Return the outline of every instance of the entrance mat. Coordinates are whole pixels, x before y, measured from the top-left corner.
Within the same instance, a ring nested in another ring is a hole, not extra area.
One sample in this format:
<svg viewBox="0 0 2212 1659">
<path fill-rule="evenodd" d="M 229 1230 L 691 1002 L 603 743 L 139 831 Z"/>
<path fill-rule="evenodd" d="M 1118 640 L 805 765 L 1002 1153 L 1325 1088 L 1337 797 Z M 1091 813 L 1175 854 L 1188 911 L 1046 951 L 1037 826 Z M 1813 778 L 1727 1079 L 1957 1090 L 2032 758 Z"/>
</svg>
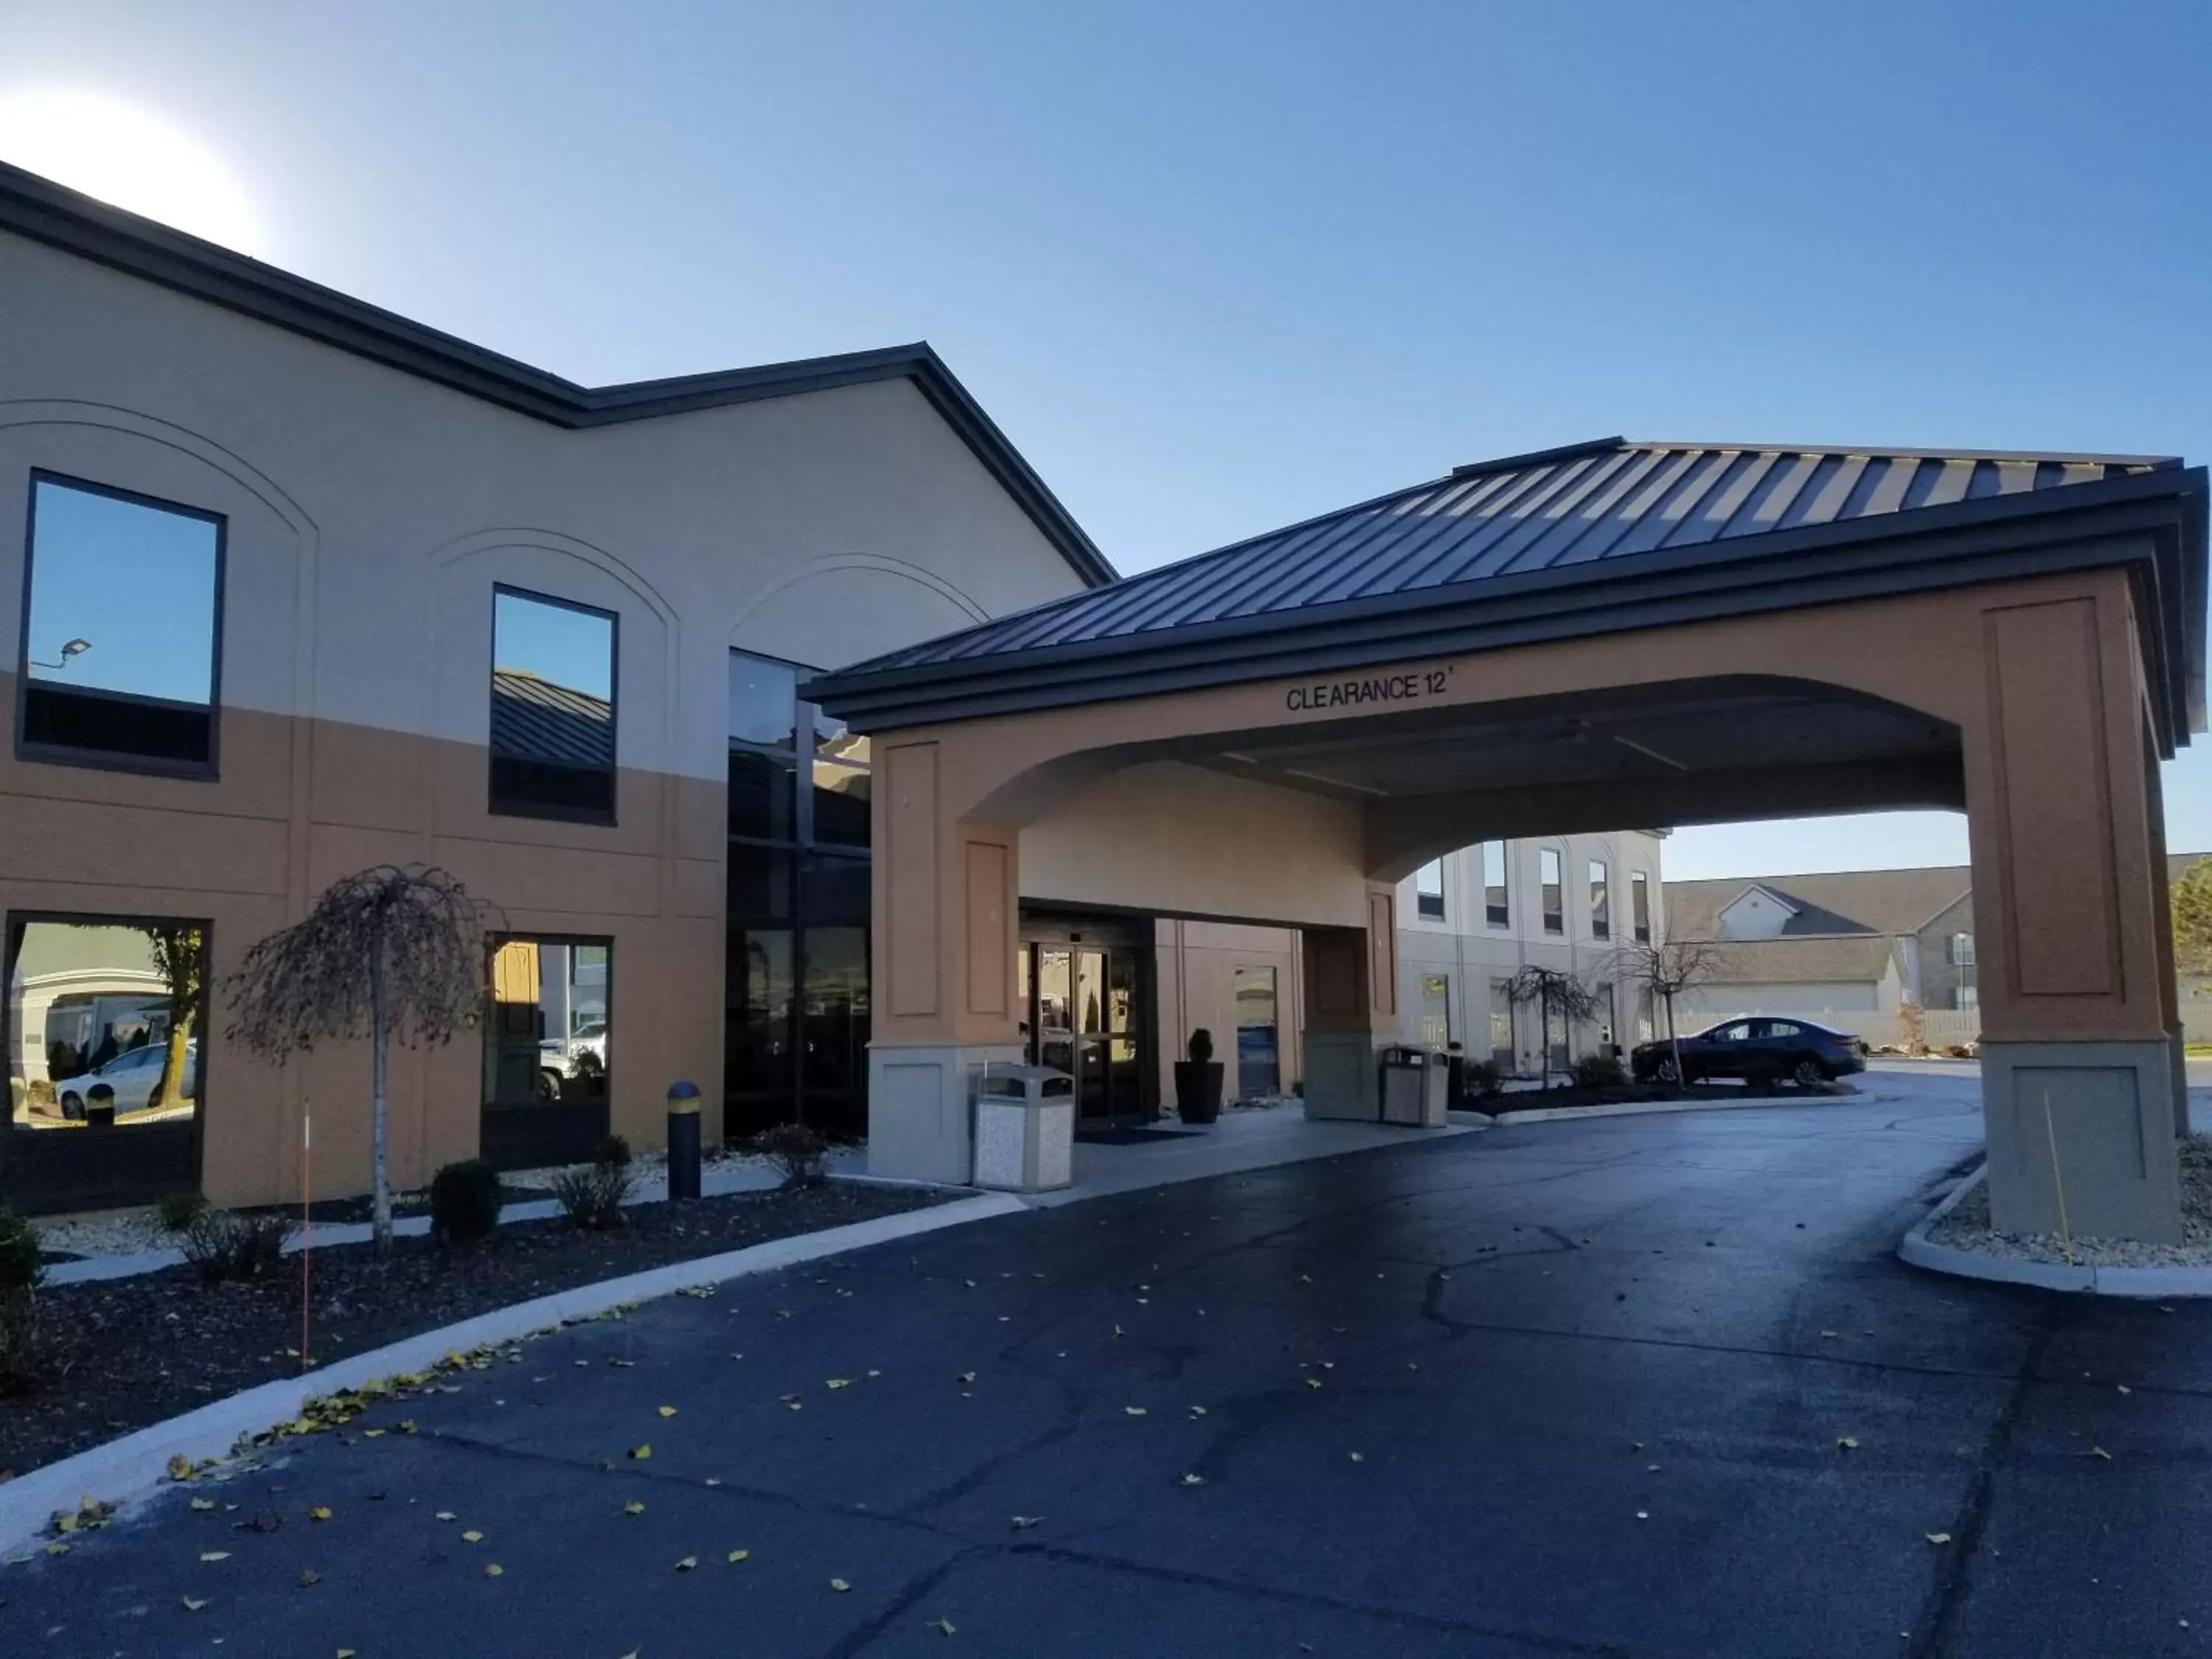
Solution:
<svg viewBox="0 0 2212 1659">
<path fill-rule="evenodd" d="M 1171 1139 L 1196 1138 L 1197 1131 L 1115 1127 L 1078 1131 L 1073 1138 L 1079 1144 L 1115 1146 L 1139 1145 Z"/>
</svg>

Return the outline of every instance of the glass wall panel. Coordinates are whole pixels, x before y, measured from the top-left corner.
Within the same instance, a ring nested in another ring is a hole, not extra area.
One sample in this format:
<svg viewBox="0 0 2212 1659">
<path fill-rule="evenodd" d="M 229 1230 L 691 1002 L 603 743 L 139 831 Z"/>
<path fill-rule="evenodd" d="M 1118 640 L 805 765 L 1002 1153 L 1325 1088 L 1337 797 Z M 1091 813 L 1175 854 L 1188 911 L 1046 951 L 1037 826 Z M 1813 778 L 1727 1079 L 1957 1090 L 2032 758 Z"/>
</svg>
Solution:
<svg viewBox="0 0 2212 1659">
<path fill-rule="evenodd" d="M 1449 1011 L 1450 981 L 1449 975 L 1425 975 L 1421 976 L 1420 1042 L 1432 1049 L 1443 1049 L 1452 1039 Z"/>
<path fill-rule="evenodd" d="M 199 769 L 212 769 L 223 522 L 219 516 L 73 481 L 34 475 L 31 492 L 27 617 L 22 661 L 22 741 L 26 748 L 126 764 Z"/>
<path fill-rule="evenodd" d="M 842 722 L 809 705 L 813 734 L 812 790 L 813 833 L 817 842 L 865 847 L 870 843 L 870 739 L 848 732 Z"/>
<path fill-rule="evenodd" d="M 1604 861 L 1593 860 L 1589 862 L 1588 870 L 1591 937 L 1599 939 L 1608 939 L 1610 931 L 1609 869 Z"/>
<path fill-rule="evenodd" d="M 865 1133 L 870 1012 L 869 978 L 869 865 L 861 859 L 816 857 L 806 862 L 801 904 L 804 924 L 802 963 L 803 1121 L 824 1132 L 856 1135 Z"/>
<path fill-rule="evenodd" d="M 1633 939 L 1639 943 L 1649 943 L 1651 939 L 1649 879 L 1646 872 L 1632 872 L 1632 893 Z"/>
<path fill-rule="evenodd" d="M 1564 933 L 1564 896 L 1562 860 L 1560 853 L 1555 849 L 1544 848 L 1540 850 L 1540 876 L 1544 932 L 1553 933 Z"/>
<path fill-rule="evenodd" d="M 1506 842 L 1487 842 L 1481 847 L 1486 925 L 1495 927 L 1510 927 L 1510 917 Z"/>
<path fill-rule="evenodd" d="M 1277 969 L 1273 966 L 1239 966 L 1234 971 L 1234 993 L 1237 1027 L 1237 1097 L 1243 1099 L 1272 1097 L 1280 1093 L 1280 1050 L 1277 992 Z"/>
</svg>

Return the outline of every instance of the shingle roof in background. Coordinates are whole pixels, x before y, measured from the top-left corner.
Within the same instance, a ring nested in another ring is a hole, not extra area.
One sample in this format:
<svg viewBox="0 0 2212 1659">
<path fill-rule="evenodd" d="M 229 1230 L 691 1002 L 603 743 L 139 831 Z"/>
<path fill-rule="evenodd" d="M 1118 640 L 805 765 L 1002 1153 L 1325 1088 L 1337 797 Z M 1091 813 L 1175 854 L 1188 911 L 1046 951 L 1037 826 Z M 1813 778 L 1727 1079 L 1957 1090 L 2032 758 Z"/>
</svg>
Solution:
<svg viewBox="0 0 2212 1659">
<path fill-rule="evenodd" d="M 1883 520 L 1983 498 L 2053 492 L 2116 477 L 2178 469 L 2175 457 L 2062 456 L 1630 441 L 1614 438 L 1462 467 L 1438 479 L 840 671 L 835 678 L 1139 635 L 1149 632 L 1434 589 L 1856 520 Z"/>
<path fill-rule="evenodd" d="M 1887 936 L 1869 935 L 1861 937 L 1733 941 L 1717 957 L 1713 984 L 1879 981 L 1893 962 L 1894 946 Z"/>
<path fill-rule="evenodd" d="M 610 702 L 556 684 L 525 671 L 494 668 L 490 740 L 493 751 L 512 757 L 581 767 L 611 768 L 615 757 L 613 709 Z"/>
<path fill-rule="evenodd" d="M 1783 939 L 1856 934 L 1893 936 L 1916 932 L 1972 890 L 1969 866 L 1937 866 L 1895 870 L 1664 882 L 1668 927 L 1674 937 L 1687 939 L 1718 938 L 1720 913 L 1753 885 L 1763 888 L 1799 908 L 1781 930 Z"/>
</svg>

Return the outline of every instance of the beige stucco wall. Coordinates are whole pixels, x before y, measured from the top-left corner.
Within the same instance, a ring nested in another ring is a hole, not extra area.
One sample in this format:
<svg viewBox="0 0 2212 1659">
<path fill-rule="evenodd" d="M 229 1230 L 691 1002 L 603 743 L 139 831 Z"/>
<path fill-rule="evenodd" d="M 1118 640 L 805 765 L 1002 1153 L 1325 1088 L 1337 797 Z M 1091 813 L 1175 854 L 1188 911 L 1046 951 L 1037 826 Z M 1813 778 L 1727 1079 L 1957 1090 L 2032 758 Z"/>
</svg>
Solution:
<svg viewBox="0 0 2212 1659">
<path fill-rule="evenodd" d="M 228 520 L 219 781 L 185 781 L 0 759 L 0 913 L 33 909 L 204 919 L 218 975 L 337 874 L 382 860 L 443 863 L 518 930 L 608 935 L 615 942 L 614 1127 L 647 1145 L 660 1137 L 662 1089 L 678 1075 L 697 1081 L 720 1121 L 727 650 L 734 645 L 828 667 L 1079 588 L 1075 572 L 909 382 L 888 380 L 578 432 L 554 427 L 16 237 L 0 238 L 0 639 L 19 639 L 28 474 L 43 468 L 223 514 Z M 491 593 L 498 582 L 606 608 L 619 617 L 617 824 L 604 828 L 492 816 L 485 808 Z M 364 1054 L 342 1046 L 278 1077 L 223 1042 L 218 1007 L 210 1040 L 204 1184 L 218 1202 L 271 1200 L 293 1188 L 300 1101 L 315 1100 L 318 1178 L 335 1192 L 365 1182 Z M 406 1183 L 475 1147 L 479 1081 L 475 1043 L 399 1059 L 393 1075 L 394 1175 Z M 14 707 L 13 654 L 0 669 L 0 697 Z"/>
<path fill-rule="evenodd" d="M 1299 933 L 1295 929 L 1169 919 L 1156 923 L 1156 1048 L 1162 1099 L 1173 1099 L 1172 1063 L 1184 1055 L 1190 1033 L 1203 1027 L 1213 1036 L 1216 1057 L 1226 1065 L 1225 1088 L 1231 1097 L 1237 1093 L 1235 981 L 1239 969 L 1271 969 L 1275 972 L 1276 1013 L 1281 1089 L 1287 1094 L 1303 1077 L 1304 983 Z"/>
</svg>

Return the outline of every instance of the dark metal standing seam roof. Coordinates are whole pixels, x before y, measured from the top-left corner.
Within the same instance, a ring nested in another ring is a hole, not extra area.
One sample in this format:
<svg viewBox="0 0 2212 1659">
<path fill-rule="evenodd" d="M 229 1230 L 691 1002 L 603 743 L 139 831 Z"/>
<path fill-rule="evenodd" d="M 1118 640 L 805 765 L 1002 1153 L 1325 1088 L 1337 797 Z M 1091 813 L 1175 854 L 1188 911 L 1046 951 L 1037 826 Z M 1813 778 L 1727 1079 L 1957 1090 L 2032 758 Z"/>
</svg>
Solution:
<svg viewBox="0 0 2212 1659">
<path fill-rule="evenodd" d="M 1601 584 L 1638 581 L 1638 611 L 1613 628 L 1995 578 L 2005 573 L 1969 556 L 2053 542 L 2052 516 L 2082 509 L 2146 508 L 2094 526 L 2084 519 L 2064 534 L 2179 528 L 2168 556 L 2153 573 L 2174 702 L 2187 708 L 2168 740 L 2203 727 L 2205 476 L 2172 457 L 1928 452 L 1605 440 L 1460 467 L 1446 477 L 854 665 L 813 682 L 808 696 L 879 726 L 1268 676 L 1258 671 L 1212 674 L 1188 661 L 1172 679 L 1118 680 L 1104 662 L 1253 637 L 1335 628 L 1330 647 L 1276 673 L 1389 660 L 1379 617 L 1416 611 L 1456 618 L 1459 634 L 1427 640 L 1429 650 L 1600 630 L 1589 625 L 1498 632 L 1543 609 L 1533 595 L 1575 589 L 1577 609 L 1591 611 Z M 1916 545 L 1923 573 L 1835 586 L 1846 561 L 1818 564 L 1832 585 L 1755 601 L 1739 590 L 1778 576 L 1750 562 L 1882 542 L 1887 568 L 1910 562 L 1900 543 L 2030 522 L 2033 532 Z M 982 683 L 1024 673 L 1035 683 L 1027 693 Z M 1401 624 L 1389 642 L 1405 660 L 1407 629 Z M 1368 620 L 1364 647 L 1350 638 Z"/>
<path fill-rule="evenodd" d="M 611 702 L 544 679 L 526 671 L 495 667 L 492 677 L 490 748 L 500 755 L 585 767 L 611 767 L 615 762 L 613 709 Z"/>
</svg>

